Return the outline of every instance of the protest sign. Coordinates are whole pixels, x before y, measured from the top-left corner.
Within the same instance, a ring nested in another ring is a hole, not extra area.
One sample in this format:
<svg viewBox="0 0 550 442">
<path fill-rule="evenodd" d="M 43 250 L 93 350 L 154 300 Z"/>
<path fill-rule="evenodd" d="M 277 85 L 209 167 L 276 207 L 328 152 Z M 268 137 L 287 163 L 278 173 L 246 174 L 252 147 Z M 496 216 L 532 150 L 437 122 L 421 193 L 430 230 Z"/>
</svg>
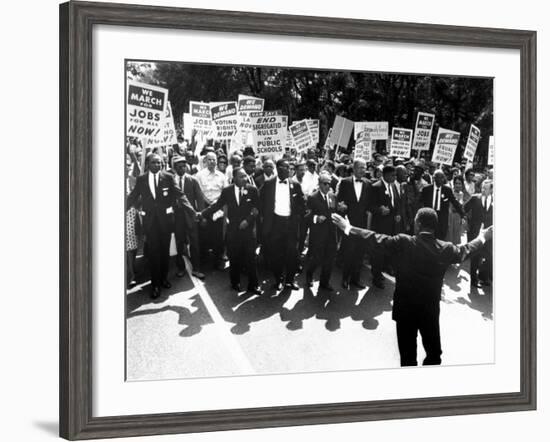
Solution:
<svg viewBox="0 0 550 442">
<path fill-rule="evenodd" d="M 306 120 L 301 120 L 303 121 L 296 122 L 292 125 L 289 128 L 292 138 L 294 146 L 298 152 L 302 152 L 313 146 L 313 142 Z"/>
<path fill-rule="evenodd" d="M 353 130 L 354 125 L 353 121 L 340 116 L 336 116 L 333 125 L 329 140 L 329 144 L 343 147 L 347 147 Z"/>
<path fill-rule="evenodd" d="M 454 156 L 460 137 L 460 133 L 450 130 L 442 128 L 439 128 L 432 158 L 432 162 L 449 165 L 452 165 Z"/>
<path fill-rule="evenodd" d="M 491 135 L 489 138 L 488 151 L 488 165 L 494 165 L 495 145 L 494 138 L 495 137 Z"/>
<path fill-rule="evenodd" d="M 237 102 L 216 102 L 214 103 L 210 103 L 210 110 L 213 126 L 211 134 L 213 139 L 218 140 L 229 140 L 233 138 L 237 132 L 237 125 L 238 121 L 237 114 Z"/>
<path fill-rule="evenodd" d="M 368 162 L 372 161 L 372 141 L 369 136 L 367 132 L 363 132 L 363 134 L 356 142 L 354 153 L 354 159 L 362 159 Z"/>
<path fill-rule="evenodd" d="M 200 135 L 204 135 L 209 134 L 212 128 L 212 122 L 210 108 L 210 104 L 208 103 L 194 101 L 190 101 L 189 106 L 189 114 L 191 118 L 191 128 L 188 130 L 192 131 L 195 130 Z"/>
<path fill-rule="evenodd" d="M 150 147 L 167 146 L 172 145 L 177 143 L 177 137 L 173 117 L 171 105 L 169 101 L 167 103 L 166 111 L 164 116 L 162 130 L 159 137 L 148 139 L 148 144 Z"/>
<path fill-rule="evenodd" d="M 163 128 L 163 121 L 167 105 L 168 93 L 167 89 L 137 82 L 132 80 L 128 80 L 127 89 L 126 132 L 127 136 L 146 138 L 155 138 L 160 136 Z"/>
<path fill-rule="evenodd" d="M 275 159 L 282 157 L 285 152 L 287 133 L 287 116 L 278 115 L 265 117 L 263 116 L 251 117 L 252 127 L 251 129 L 253 141 L 253 149 L 257 156 L 268 157 Z"/>
<path fill-rule="evenodd" d="M 463 157 L 472 162 L 474 158 L 475 154 L 480 138 L 480 129 L 475 126 L 476 125 L 471 124 L 469 135 L 466 144 Z"/>
<path fill-rule="evenodd" d="M 366 121 L 362 122 L 355 122 L 354 127 L 355 139 L 358 139 L 358 136 L 360 133 L 365 131 L 369 133 L 371 140 L 384 140 L 388 139 L 388 122 L 383 121 L 377 122 L 369 122 Z"/>
<path fill-rule="evenodd" d="M 312 138 L 314 144 L 316 145 L 319 141 L 319 120 L 317 119 L 307 119 L 306 122 Z"/>
<path fill-rule="evenodd" d="M 422 112 L 418 112 L 416 124 L 414 134 L 414 139 L 412 149 L 420 151 L 425 150 L 429 150 L 433 128 L 435 120 L 435 115 L 433 114 Z"/>
<path fill-rule="evenodd" d="M 237 103 L 238 121 L 237 129 L 238 133 L 236 138 L 240 138 L 241 142 L 246 145 L 251 141 L 251 123 L 250 114 L 253 112 L 262 112 L 264 107 L 264 99 L 245 95 L 239 94 Z"/>
<path fill-rule="evenodd" d="M 183 116 L 183 138 L 189 140 L 191 140 L 192 136 L 193 124 L 193 119 L 190 113 L 184 113 Z"/>
<path fill-rule="evenodd" d="M 392 128 L 392 132 L 390 148 L 390 156 L 400 157 L 405 158 L 410 158 L 411 154 L 411 149 L 413 132 L 412 129 L 398 128 Z"/>
</svg>

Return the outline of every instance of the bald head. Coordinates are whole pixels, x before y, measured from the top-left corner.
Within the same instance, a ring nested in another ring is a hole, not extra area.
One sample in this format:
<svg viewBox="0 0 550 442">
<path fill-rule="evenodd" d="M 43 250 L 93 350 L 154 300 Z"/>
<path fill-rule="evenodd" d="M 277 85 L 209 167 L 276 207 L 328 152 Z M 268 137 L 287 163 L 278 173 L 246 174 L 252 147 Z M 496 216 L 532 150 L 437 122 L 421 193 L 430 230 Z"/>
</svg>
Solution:
<svg viewBox="0 0 550 442">
<path fill-rule="evenodd" d="M 446 178 L 445 173 L 441 170 L 439 169 L 434 172 L 433 176 L 435 184 L 439 187 L 445 184 L 446 180 Z"/>
</svg>

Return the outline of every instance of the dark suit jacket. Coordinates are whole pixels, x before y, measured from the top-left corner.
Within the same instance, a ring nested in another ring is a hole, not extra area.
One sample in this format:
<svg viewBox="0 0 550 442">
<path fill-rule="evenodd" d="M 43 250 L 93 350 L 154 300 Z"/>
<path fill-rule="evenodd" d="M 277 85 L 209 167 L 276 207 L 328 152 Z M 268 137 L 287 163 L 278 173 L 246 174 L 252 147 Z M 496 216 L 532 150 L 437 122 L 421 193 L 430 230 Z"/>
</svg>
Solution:
<svg viewBox="0 0 550 442">
<path fill-rule="evenodd" d="M 262 221 L 261 225 L 263 238 L 267 238 L 273 226 L 274 211 L 275 207 L 275 193 L 277 177 L 273 177 L 265 182 L 260 191 L 260 212 Z M 290 182 L 290 206 L 291 210 L 290 221 L 290 226 L 297 230 L 301 219 L 305 213 L 305 201 L 301 186 L 299 183 L 289 178 Z"/>
<path fill-rule="evenodd" d="M 462 262 L 471 254 L 481 249 L 483 245 L 482 241 L 477 239 L 467 244 L 459 246 L 436 239 L 432 233 L 421 233 L 415 236 L 403 234 L 392 236 L 377 234 L 371 231 L 366 231 L 365 236 L 370 247 L 381 246 L 395 257 L 396 275 L 396 282 L 393 303 L 392 319 L 397 320 L 412 318 L 427 318 L 439 315 L 441 291 L 445 272 L 450 264 Z"/>
<path fill-rule="evenodd" d="M 210 216 L 217 211 L 227 207 L 227 218 L 229 223 L 227 229 L 227 240 L 230 241 L 235 238 L 237 233 L 248 234 L 255 238 L 254 220 L 255 221 L 254 208 L 258 212 L 259 202 L 258 190 L 253 186 L 246 184 L 243 190 L 243 197 L 238 205 L 235 194 L 235 184 L 231 184 L 223 189 L 221 195 L 217 201 L 202 212 L 202 215 L 206 218 Z M 248 222 L 247 228 L 240 231 L 239 226 L 244 219 Z"/>
<path fill-rule="evenodd" d="M 481 194 L 474 194 L 464 205 L 464 210 L 467 214 L 468 220 L 468 234 L 470 237 L 478 235 L 482 225 L 486 228 L 493 224 L 493 199 L 491 199 L 491 203 L 487 211 L 483 206 Z"/>
<path fill-rule="evenodd" d="M 135 207 L 144 213 L 143 218 L 143 231 L 146 236 L 152 227 L 155 218 L 158 220 L 161 230 L 166 233 L 171 231 L 173 227 L 174 217 L 173 213 L 166 213 L 170 207 L 174 213 L 177 205 L 183 207 L 193 217 L 197 214 L 186 197 L 176 185 L 173 176 L 167 172 L 161 171 L 159 174 L 159 179 L 156 200 L 153 196 L 149 187 L 149 178 L 148 173 L 141 175 L 137 178 L 135 187 L 127 198 L 127 205 Z"/>
<path fill-rule="evenodd" d="M 398 226 L 395 220 L 396 215 L 401 215 L 400 200 L 400 193 L 395 183 L 391 184 L 394 196 L 394 205 L 391 204 L 391 196 L 386 192 L 386 188 L 382 180 L 379 180 L 371 186 L 371 206 L 370 208 L 373 214 L 372 223 L 372 229 L 376 232 L 391 235 L 397 233 Z M 382 206 L 385 206 L 391 210 L 387 215 L 382 215 Z"/>
<path fill-rule="evenodd" d="M 314 247 L 321 246 L 330 240 L 336 248 L 337 237 L 336 232 L 337 228 L 333 223 L 331 219 L 331 214 L 336 212 L 336 207 L 337 203 L 336 196 L 331 192 L 328 193 L 329 203 L 328 207 L 322 196 L 321 192 L 318 190 L 312 193 L 307 199 L 307 211 L 308 223 L 310 227 L 309 245 Z M 315 223 L 315 217 L 320 215 L 325 216 L 326 220 L 321 223 Z"/>
<path fill-rule="evenodd" d="M 338 202 L 344 202 L 347 207 L 347 215 L 352 225 L 363 228 L 367 228 L 368 218 L 367 210 L 369 210 L 370 204 L 371 184 L 367 179 L 363 179 L 363 184 L 360 197 L 358 202 L 355 192 L 354 183 L 354 176 L 351 177 L 343 178 L 338 185 L 337 196 Z"/>
<path fill-rule="evenodd" d="M 183 191 L 189 202 L 196 212 L 202 211 L 206 206 L 206 202 L 202 191 L 200 185 L 195 177 L 186 173 L 183 178 Z M 186 210 L 182 207 L 177 207 L 175 212 L 176 214 L 176 225 L 178 226 L 183 220 L 184 227 L 191 228 L 196 222 L 196 218 L 190 211 Z M 179 187 L 179 181 L 180 177 L 176 173 L 175 178 L 176 185 Z"/>
<path fill-rule="evenodd" d="M 456 211 L 462 216 L 465 214 L 460 203 L 456 199 L 452 190 L 449 186 L 443 185 L 441 188 L 441 195 L 440 210 L 437 212 L 439 225 L 443 233 L 447 233 L 448 224 L 449 204 L 452 204 Z M 433 207 L 433 195 L 435 184 L 431 184 L 424 187 L 421 192 L 420 198 L 422 207 Z"/>
</svg>

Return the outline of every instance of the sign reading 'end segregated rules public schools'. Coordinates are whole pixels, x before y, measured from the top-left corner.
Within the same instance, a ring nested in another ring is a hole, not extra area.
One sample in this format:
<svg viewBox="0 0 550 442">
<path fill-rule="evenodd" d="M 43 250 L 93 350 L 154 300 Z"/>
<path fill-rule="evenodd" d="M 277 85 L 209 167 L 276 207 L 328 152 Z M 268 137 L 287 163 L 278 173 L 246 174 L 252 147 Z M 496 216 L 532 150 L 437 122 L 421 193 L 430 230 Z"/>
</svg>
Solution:
<svg viewBox="0 0 550 442">
<path fill-rule="evenodd" d="M 210 107 L 210 103 L 199 102 L 195 101 L 190 101 L 189 106 L 189 116 L 188 118 L 191 124 L 191 130 L 195 130 L 200 136 L 204 136 L 210 133 L 212 127 L 212 123 Z M 184 127 L 187 132 L 186 125 L 184 120 Z"/>
<path fill-rule="evenodd" d="M 212 134 L 214 140 L 228 140 L 234 137 L 237 131 L 238 118 L 237 117 L 237 102 L 216 102 L 214 103 L 210 103 L 210 111 L 213 124 Z"/>
<path fill-rule="evenodd" d="M 476 125 L 471 124 L 470 130 L 467 142 L 465 148 L 463 157 L 472 162 L 474 158 L 480 138 L 480 129 L 475 126 Z"/>
<path fill-rule="evenodd" d="M 432 162 L 448 165 L 452 165 L 453 160 L 460 137 L 460 133 L 458 132 L 442 128 L 439 128 L 432 158 Z"/>
<path fill-rule="evenodd" d="M 433 128 L 435 120 L 435 115 L 433 114 L 422 112 L 418 112 L 414 135 L 414 139 L 412 149 L 419 150 L 417 151 L 429 150 Z"/>
<path fill-rule="evenodd" d="M 398 128 L 392 128 L 392 132 L 390 148 L 390 156 L 405 158 L 410 158 L 411 154 L 411 149 L 413 132 L 412 129 Z"/>
<path fill-rule="evenodd" d="M 269 157 L 273 159 L 278 159 L 284 155 L 286 144 L 288 118 L 284 115 L 277 115 L 265 116 L 264 113 L 252 113 L 250 116 L 252 124 L 252 128 L 253 148 L 256 154 L 261 157 Z"/>
<path fill-rule="evenodd" d="M 387 121 L 383 121 L 371 122 L 364 121 L 362 122 L 355 122 L 354 127 L 355 135 L 355 139 L 358 139 L 360 133 L 367 132 L 369 135 L 371 140 L 388 140 L 388 128 L 389 126 Z"/>
<path fill-rule="evenodd" d="M 127 84 L 127 116 L 126 135 L 131 137 L 152 138 L 156 138 L 160 136 L 163 128 L 168 96 L 168 89 L 141 83 L 129 80 Z"/>
</svg>

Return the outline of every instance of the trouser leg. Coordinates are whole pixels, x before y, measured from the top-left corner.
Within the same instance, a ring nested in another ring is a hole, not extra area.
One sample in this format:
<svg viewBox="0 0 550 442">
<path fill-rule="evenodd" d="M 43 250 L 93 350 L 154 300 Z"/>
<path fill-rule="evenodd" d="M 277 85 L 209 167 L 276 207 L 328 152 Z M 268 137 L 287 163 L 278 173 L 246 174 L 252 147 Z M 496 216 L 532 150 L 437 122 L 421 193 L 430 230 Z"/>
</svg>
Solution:
<svg viewBox="0 0 550 442">
<path fill-rule="evenodd" d="M 438 315 L 432 317 L 424 318 L 420 323 L 420 332 L 424 348 L 426 352 L 426 356 L 423 362 L 423 365 L 441 365 L 441 353 L 442 355 L 440 336 L 439 319 Z"/>
<path fill-rule="evenodd" d="M 399 352 L 400 352 L 400 366 L 417 366 L 417 336 L 418 328 L 414 321 L 408 320 L 396 320 L 396 329 Z"/>
</svg>

